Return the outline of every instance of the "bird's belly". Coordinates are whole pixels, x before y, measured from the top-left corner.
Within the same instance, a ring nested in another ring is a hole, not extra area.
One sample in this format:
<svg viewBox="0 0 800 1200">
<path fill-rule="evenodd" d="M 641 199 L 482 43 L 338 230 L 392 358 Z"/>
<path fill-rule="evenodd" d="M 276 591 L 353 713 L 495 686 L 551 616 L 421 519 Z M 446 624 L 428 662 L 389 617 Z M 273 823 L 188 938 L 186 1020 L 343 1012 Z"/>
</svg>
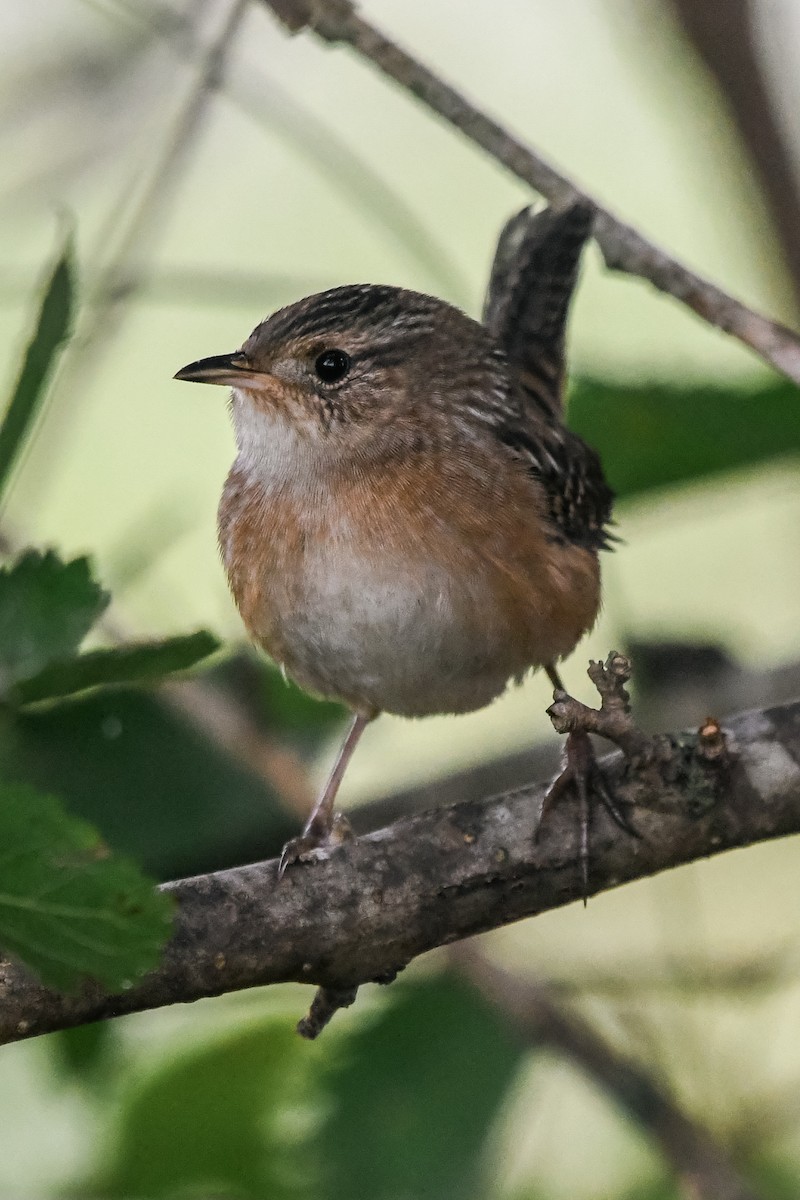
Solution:
<svg viewBox="0 0 800 1200">
<path fill-rule="evenodd" d="M 336 553 L 318 553 L 306 559 L 301 586 L 295 590 L 294 602 L 285 608 L 279 600 L 272 613 L 286 669 L 302 686 L 318 693 L 343 699 L 355 708 L 416 716 L 437 712 L 465 712 L 484 706 L 504 690 L 509 676 L 531 664 L 514 660 L 511 636 L 493 610 L 493 596 L 483 580 L 458 581 L 438 565 L 401 561 L 392 557 L 369 560 L 339 547 Z"/>
<path fill-rule="evenodd" d="M 306 690 L 342 701 L 361 713 L 385 711 L 408 716 L 465 712 L 483 707 L 502 692 L 510 679 L 567 655 L 594 621 L 600 597 L 596 556 L 584 550 L 545 546 L 534 522 L 519 521 L 520 497 L 464 498 L 464 487 L 443 477 L 435 494 L 413 479 L 402 494 L 387 475 L 369 496 L 330 497 L 330 503 L 299 496 L 270 495 L 233 469 L 220 508 L 220 543 L 233 594 L 251 636 Z"/>
</svg>

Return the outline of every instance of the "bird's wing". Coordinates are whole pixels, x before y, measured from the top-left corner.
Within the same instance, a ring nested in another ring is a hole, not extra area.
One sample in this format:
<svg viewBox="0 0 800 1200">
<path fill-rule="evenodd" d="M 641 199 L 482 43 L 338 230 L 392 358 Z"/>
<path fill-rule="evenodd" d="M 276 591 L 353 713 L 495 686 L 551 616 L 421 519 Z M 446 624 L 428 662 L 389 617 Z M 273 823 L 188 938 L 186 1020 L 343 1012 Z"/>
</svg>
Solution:
<svg viewBox="0 0 800 1200">
<path fill-rule="evenodd" d="M 566 542 L 594 550 L 606 549 L 616 540 L 609 530 L 614 494 L 606 481 L 599 457 L 580 437 L 564 427 L 541 419 L 532 419 L 528 406 L 522 401 L 516 414 L 510 411 L 494 423 L 494 435 L 519 459 L 542 487 L 551 524 L 552 541 Z"/>
</svg>

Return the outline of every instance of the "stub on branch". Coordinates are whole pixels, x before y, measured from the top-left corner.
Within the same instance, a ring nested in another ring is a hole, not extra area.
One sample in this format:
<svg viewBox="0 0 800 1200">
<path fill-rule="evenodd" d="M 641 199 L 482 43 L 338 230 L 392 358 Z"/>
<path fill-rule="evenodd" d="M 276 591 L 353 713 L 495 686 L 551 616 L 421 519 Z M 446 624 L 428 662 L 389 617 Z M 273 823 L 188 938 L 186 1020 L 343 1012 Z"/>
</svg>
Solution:
<svg viewBox="0 0 800 1200">
<path fill-rule="evenodd" d="M 579 732 L 591 733 L 604 737 L 619 747 L 628 761 L 642 766 L 658 755 L 657 740 L 638 729 L 630 713 L 630 697 L 625 685 L 630 680 L 632 671 L 630 661 L 617 651 L 612 651 L 604 662 L 591 660 L 587 673 L 601 697 L 601 705 L 598 710 L 585 705 L 564 691 L 557 690 L 554 694 L 554 703 L 546 710 L 557 733 L 565 734 Z"/>
</svg>

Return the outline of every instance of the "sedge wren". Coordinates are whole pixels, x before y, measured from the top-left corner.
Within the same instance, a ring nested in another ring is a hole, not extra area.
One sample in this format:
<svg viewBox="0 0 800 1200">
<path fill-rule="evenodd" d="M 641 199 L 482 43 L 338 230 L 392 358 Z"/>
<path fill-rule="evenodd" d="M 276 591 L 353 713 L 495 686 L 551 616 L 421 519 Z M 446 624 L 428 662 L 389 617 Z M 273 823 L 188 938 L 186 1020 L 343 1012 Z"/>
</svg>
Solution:
<svg viewBox="0 0 800 1200">
<path fill-rule="evenodd" d="M 582 202 L 562 210 L 522 211 L 502 231 L 481 324 L 434 297 L 391 286 L 356 285 L 333 288 L 281 309 L 257 326 L 239 351 L 196 361 L 177 372 L 176 379 L 229 386 L 238 454 L 227 479 L 219 508 L 219 544 L 234 597 L 249 634 L 301 687 L 349 706 L 355 716 L 335 767 L 301 835 L 284 849 L 280 873 L 295 859 L 318 856 L 344 835 L 333 805 L 345 767 L 366 724 L 381 712 L 413 717 L 479 710 L 534 668 L 545 668 L 554 686 L 561 687 L 556 665 L 594 624 L 600 605 L 599 551 L 607 545 L 612 497 L 597 456 L 562 420 L 565 324 L 582 248 L 592 231 L 593 210 Z M 562 779 L 576 780 L 573 762 Z"/>
</svg>

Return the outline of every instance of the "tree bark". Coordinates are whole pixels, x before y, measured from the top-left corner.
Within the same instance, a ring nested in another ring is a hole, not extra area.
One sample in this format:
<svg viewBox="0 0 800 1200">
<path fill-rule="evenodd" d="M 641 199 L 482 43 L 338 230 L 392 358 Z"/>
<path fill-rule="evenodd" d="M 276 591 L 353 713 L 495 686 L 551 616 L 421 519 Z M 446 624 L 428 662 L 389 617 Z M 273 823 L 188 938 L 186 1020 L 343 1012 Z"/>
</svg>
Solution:
<svg viewBox="0 0 800 1200">
<path fill-rule="evenodd" d="M 560 802 L 538 832 L 538 815 L 545 787 L 534 785 L 503 796 L 461 803 L 415 815 L 336 849 L 326 861 L 293 865 L 279 884 L 275 860 L 164 885 L 176 902 L 175 930 L 159 968 L 122 994 L 110 995 L 92 983 L 70 996 L 45 988 L 16 962 L 0 962 L 0 1041 L 5 1042 L 115 1016 L 265 984 L 299 980 L 326 989 L 335 1007 L 351 998 L 352 989 L 370 980 L 385 983 L 420 953 L 566 904 L 582 897 L 577 804 Z M 699 733 L 657 737 L 649 761 L 626 762 L 619 753 L 602 761 L 605 776 L 640 836 L 632 839 L 599 809 L 593 816 L 589 886 L 591 895 L 711 854 L 800 831 L 800 700 L 787 705 L 740 714 L 724 724 L 724 739 L 711 721 Z"/>
</svg>

